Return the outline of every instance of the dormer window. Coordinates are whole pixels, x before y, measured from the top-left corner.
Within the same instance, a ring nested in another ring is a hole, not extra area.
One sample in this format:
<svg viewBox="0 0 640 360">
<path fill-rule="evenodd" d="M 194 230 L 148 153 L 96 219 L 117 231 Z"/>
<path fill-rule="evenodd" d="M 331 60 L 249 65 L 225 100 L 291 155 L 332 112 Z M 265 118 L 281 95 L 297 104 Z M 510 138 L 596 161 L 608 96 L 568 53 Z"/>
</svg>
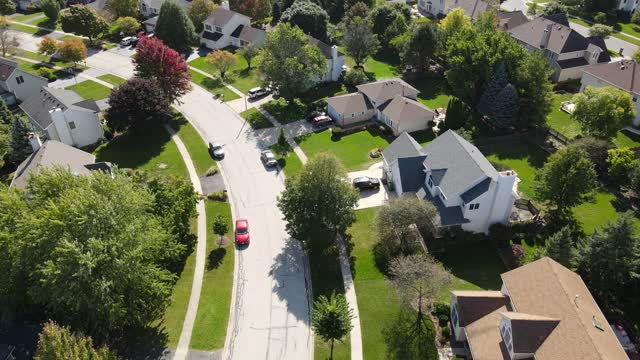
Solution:
<svg viewBox="0 0 640 360">
<path fill-rule="evenodd" d="M 216 31 L 217 32 L 222 32 L 222 28 L 218 26 L 215 27 Z"/>
<path fill-rule="evenodd" d="M 472 203 L 474 204 L 470 204 L 468 209 L 471 210 L 477 210 L 479 207 L 479 203 Z"/>
<path fill-rule="evenodd" d="M 211 25 L 207 24 L 205 24 L 205 29 L 210 31 L 212 29 Z"/>
<path fill-rule="evenodd" d="M 433 181 L 431 175 L 430 175 L 428 181 L 428 185 L 430 189 L 433 185 Z"/>
</svg>

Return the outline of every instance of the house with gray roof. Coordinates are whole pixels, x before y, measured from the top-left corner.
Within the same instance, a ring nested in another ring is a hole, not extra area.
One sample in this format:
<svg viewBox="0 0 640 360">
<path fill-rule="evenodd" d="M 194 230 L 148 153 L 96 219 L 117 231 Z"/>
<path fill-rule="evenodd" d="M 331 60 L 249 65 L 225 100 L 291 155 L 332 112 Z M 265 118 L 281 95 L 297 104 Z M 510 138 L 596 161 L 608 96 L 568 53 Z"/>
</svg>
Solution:
<svg viewBox="0 0 640 360">
<path fill-rule="evenodd" d="M 41 87 L 47 85 L 47 79 L 25 71 L 19 68 L 17 63 L 8 59 L 0 57 L 0 98 L 9 105 L 13 105 L 18 101 L 23 101 L 37 92 L 38 92 Z"/>
<path fill-rule="evenodd" d="M 101 111 L 94 99 L 84 99 L 75 92 L 71 90 L 42 87 L 39 92 L 34 94 L 19 106 L 28 117 L 30 121 L 40 132 L 44 132 L 49 140 L 56 140 L 70 146 L 81 147 L 93 144 L 104 137 L 104 131 L 99 116 Z"/>
<path fill-rule="evenodd" d="M 565 14 L 558 14 L 549 16 L 537 18 L 514 27 L 505 29 L 509 34 L 529 51 L 541 51 L 548 60 L 554 71 L 552 81 L 562 81 L 581 78 L 583 69 L 588 66 L 600 63 L 608 63 L 611 59 L 604 40 L 600 37 L 585 37 L 571 28 Z"/>
<path fill-rule="evenodd" d="M 460 8 L 464 10 L 465 14 L 472 19 L 475 19 L 483 12 L 492 10 L 492 6 L 487 2 L 480 0 L 418 0 L 418 9 L 423 13 L 436 17 L 444 17 L 452 10 L 456 8 Z"/>
<path fill-rule="evenodd" d="M 250 43 L 259 47 L 263 44 L 267 34 L 264 30 L 251 27 L 251 18 L 237 12 L 230 10 L 228 1 L 224 1 L 220 7 L 216 8 L 212 14 L 203 22 L 204 27 L 202 33 L 200 34 L 201 44 L 211 49 L 220 49 L 232 46 L 235 47 L 242 47 Z"/>
<path fill-rule="evenodd" d="M 112 169 L 112 164 L 105 162 L 100 162 L 96 163 L 94 155 L 55 140 L 48 140 L 43 144 L 37 135 L 30 133 L 29 138 L 33 151 L 17 168 L 10 186 L 20 188 L 26 188 L 28 184 L 28 180 L 31 175 L 38 174 L 42 169 L 47 168 L 62 167 L 69 170 L 75 175 L 90 175 L 92 171 L 102 171 L 111 173 Z"/>
<path fill-rule="evenodd" d="M 401 79 L 388 79 L 364 84 L 357 86 L 358 92 L 334 97 L 327 99 L 327 113 L 342 127 L 360 122 L 374 119 L 390 128 L 395 136 L 405 132 L 412 132 L 426 129 L 429 122 L 436 116 L 435 112 L 416 100 L 419 91 Z"/>
<path fill-rule="evenodd" d="M 435 225 L 439 228 L 459 226 L 466 231 L 488 233 L 489 226 L 496 223 L 507 223 L 517 196 L 517 185 L 519 181 L 515 172 L 510 170 L 498 172 L 477 148 L 452 130 L 448 130 L 423 147 L 405 131 L 382 152 L 383 162 L 383 176 L 392 184 L 394 190 L 398 196 L 416 196 L 421 199 L 432 202 L 438 211 L 439 216 Z"/>
</svg>

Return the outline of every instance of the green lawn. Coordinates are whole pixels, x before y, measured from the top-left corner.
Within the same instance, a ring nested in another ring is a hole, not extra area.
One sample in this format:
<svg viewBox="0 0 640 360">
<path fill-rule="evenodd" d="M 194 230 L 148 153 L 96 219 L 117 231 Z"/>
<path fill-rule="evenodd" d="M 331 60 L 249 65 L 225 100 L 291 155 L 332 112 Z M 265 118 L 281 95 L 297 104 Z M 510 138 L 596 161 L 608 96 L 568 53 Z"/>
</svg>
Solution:
<svg viewBox="0 0 640 360">
<path fill-rule="evenodd" d="M 262 108 L 272 115 L 276 120 L 282 124 L 285 124 L 297 121 L 303 119 L 305 115 L 306 107 L 304 103 L 299 99 L 295 99 L 288 101 L 283 98 L 278 98 L 278 99 L 270 101 L 262 105 Z"/>
<path fill-rule="evenodd" d="M 611 36 L 618 38 L 636 45 L 640 46 L 640 41 L 634 38 L 625 35 L 625 33 L 638 37 L 640 37 L 640 33 L 636 32 L 633 28 L 633 24 L 624 23 L 607 24 L 613 26 L 615 31 L 621 31 L 621 33 L 612 33 Z M 580 19 L 570 16 L 570 22 L 576 23 L 588 27 L 592 25 Z M 633 55 L 631 54 L 625 54 L 628 55 Z"/>
<path fill-rule="evenodd" d="M 365 72 L 367 72 L 369 76 L 376 80 L 390 78 L 398 77 L 402 75 L 398 68 L 399 65 L 398 60 L 391 56 L 386 56 L 382 54 L 376 54 L 365 62 L 364 66 Z M 355 62 L 349 56 L 345 56 L 345 64 L 351 68 L 355 66 Z"/>
<path fill-rule="evenodd" d="M 64 62 L 58 59 L 54 58 L 34 52 L 29 51 L 21 49 L 17 49 L 14 55 L 30 59 L 44 63 L 52 64 L 64 68 L 69 68 L 73 67 L 79 70 L 84 70 L 89 67 L 79 64 L 75 64 L 71 62 Z"/>
<path fill-rule="evenodd" d="M 215 95 L 222 94 L 224 101 L 228 101 L 240 98 L 237 94 L 232 91 L 222 84 L 219 80 L 210 78 L 197 72 L 190 70 L 193 82 L 202 87 L 206 90 Z"/>
<path fill-rule="evenodd" d="M 111 92 L 111 89 L 103 85 L 91 80 L 86 80 L 73 85 L 66 88 L 68 90 L 72 90 L 79 94 L 82 98 L 87 99 L 91 99 L 98 100 L 108 98 Z"/>
<path fill-rule="evenodd" d="M 449 88 L 445 78 L 428 78 L 427 79 L 411 80 L 407 81 L 421 92 L 418 95 L 418 100 L 431 109 L 443 108 L 447 108 L 450 97 L 451 97 Z"/>
<path fill-rule="evenodd" d="M 211 350 L 223 348 L 224 344 L 229 316 L 233 283 L 234 261 L 233 227 L 230 207 L 228 203 L 206 200 L 205 204 L 207 217 L 207 258 L 201 296 L 190 344 L 190 348 L 200 350 Z M 213 222 L 217 214 L 222 214 L 227 220 L 229 230 L 226 236 L 231 241 L 227 246 L 219 247 L 216 242 L 218 237 L 213 232 Z"/>
<path fill-rule="evenodd" d="M 290 149 L 289 148 L 285 156 L 281 154 L 277 151 L 277 145 L 273 145 L 271 148 L 276 156 L 278 163 L 280 167 L 284 172 L 287 177 L 293 176 L 299 173 L 303 166 L 301 161 L 295 152 Z"/>
<path fill-rule="evenodd" d="M 547 125 L 554 130 L 570 139 L 574 138 L 581 133 L 579 123 L 575 120 L 567 113 L 560 110 L 560 106 L 561 102 L 571 100 L 574 94 L 561 94 L 553 93 L 554 100 L 551 108 L 551 112 L 547 117 Z"/>
<path fill-rule="evenodd" d="M 640 147 L 640 136 L 634 134 L 627 131 L 619 131 L 616 136 L 613 140 L 613 142 L 617 147 L 622 148 L 635 148 Z"/>
<path fill-rule="evenodd" d="M 146 130 L 140 134 L 126 133 L 98 147 L 94 152 L 96 156 L 96 161 L 106 161 L 111 162 L 117 165 L 121 168 L 130 168 L 146 170 L 153 173 L 164 174 L 168 174 L 180 177 L 188 178 L 188 173 L 186 167 L 176 146 L 164 128 L 158 126 L 157 128 L 153 128 Z"/>
<path fill-rule="evenodd" d="M 208 145 L 202 138 L 195 128 L 179 113 L 175 110 L 172 126 L 185 145 L 189 153 L 195 168 L 199 176 L 203 176 L 210 167 L 217 167 L 216 163 L 211 156 L 208 149 Z"/>
<path fill-rule="evenodd" d="M 620 215 L 629 209 L 612 194 L 601 189 L 597 194 L 594 203 L 590 202 L 584 203 L 574 209 L 574 215 L 578 222 L 580 222 L 585 233 L 590 234 L 596 229 L 599 229 L 600 227 L 608 222 L 613 221 Z M 638 225 L 638 229 L 640 232 L 640 221 L 636 216 L 636 224 Z"/>
<path fill-rule="evenodd" d="M 118 86 L 125 82 L 126 82 L 126 80 L 118 76 L 111 74 L 107 74 L 97 77 L 101 80 L 111 84 L 117 87 Z"/>
<path fill-rule="evenodd" d="M 274 127 L 270 120 L 259 111 L 255 107 L 247 110 L 240 113 L 241 117 L 245 119 L 250 125 L 254 129 L 261 129 L 265 128 Z"/>
<path fill-rule="evenodd" d="M 481 146 L 480 149 L 487 159 L 493 163 L 500 163 L 516 172 L 521 181 L 518 186 L 519 191 L 523 193 L 528 198 L 532 198 L 534 193 L 533 186 L 536 170 L 542 167 L 547 156 L 546 152 L 534 145 L 524 142 L 517 144 L 510 144 L 508 145 L 502 144 L 487 146 Z"/>
<path fill-rule="evenodd" d="M 11 18 L 11 20 L 19 22 L 23 22 L 28 23 L 31 21 L 35 21 L 31 19 L 33 19 L 44 14 L 41 10 L 40 12 L 34 12 L 34 13 L 18 15 Z"/>
<path fill-rule="evenodd" d="M 32 27 L 21 24 L 15 23 L 11 23 L 10 25 L 10 29 L 15 31 L 22 32 L 34 35 L 42 35 L 47 34 L 36 27 Z"/>
<path fill-rule="evenodd" d="M 319 132 L 306 135 L 298 139 L 298 143 L 306 155 L 311 158 L 322 152 L 332 153 L 340 160 L 348 172 L 367 169 L 371 165 L 376 162 L 383 161 L 380 159 L 371 159 L 368 155 L 369 151 L 375 148 L 385 147 L 389 144 L 386 139 L 382 138 L 375 127 L 369 127 L 364 130 L 351 134 L 340 137 L 332 137 L 331 132 L 327 129 Z"/>
<path fill-rule="evenodd" d="M 61 41 L 62 41 L 70 39 L 77 39 L 84 40 L 84 38 L 83 38 L 69 34 L 65 35 L 64 35 L 57 39 Z"/>
<path fill-rule="evenodd" d="M 252 88 L 262 86 L 262 80 L 258 71 L 257 68 L 248 69 L 248 65 L 245 59 L 238 54 L 234 54 L 237 60 L 235 65 L 230 69 L 230 73 L 229 75 L 232 80 L 230 84 L 242 92 L 247 93 Z M 213 68 L 207 64 L 205 57 L 199 57 L 189 62 L 189 65 L 193 67 L 208 73 L 214 77 L 218 76 L 218 72 Z"/>
</svg>

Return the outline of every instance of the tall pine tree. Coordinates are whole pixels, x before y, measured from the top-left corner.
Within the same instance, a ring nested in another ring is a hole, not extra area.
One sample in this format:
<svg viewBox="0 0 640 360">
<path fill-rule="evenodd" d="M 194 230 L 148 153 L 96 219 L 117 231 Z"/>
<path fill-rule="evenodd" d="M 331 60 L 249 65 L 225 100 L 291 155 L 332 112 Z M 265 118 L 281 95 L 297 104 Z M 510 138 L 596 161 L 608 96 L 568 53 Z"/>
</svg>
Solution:
<svg viewBox="0 0 640 360">
<path fill-rule="evenodd" d="M 489 115 L 489 120 L 497 127 L 503 128 L 514 124 L 519 110 L 519 99 L 516 88 L 511 84 L 509 83 L 500 91 L 491 107 Z"/>
<path fill-rule="evenodd" d="M 173 0 L 168 0 L 162 4 L 155 29 L 155 35 L 160 39 L 168 46 L 181 53 L 186 53 L 191 50 L 191 46 L 195 41 L 197 37 L 193 23 L 187 15 L 184 9 Z"/>
<path fill-rule="evenodd" d="M 577 252 L 574 243 L 572 230 L 570 226 L 565 226 L 547 239 L 544 247 L 546 255 L 565 266 L 569 268 L 574 268 Z"/>
<path fill-rule="evenodd" d="M 467 119 L 467 115 L 466 104 L 456 97 L 451 97 L 448 104 L 447 109 L 445 120 L 446 127 L 449 129 L 456 130 L 464 126 Z"/>
<path fill-rule="evenodd" d="M 16 165 L 20 164 L 24 160 L 33 152 L 28 138 L 28 134 L 35 131 L 32 125 L 25 118 L 19 117 L 14 117 L 13 121 L 10 127 L 10 135 L 9 148 L 6 155 L 6 160 Z"/>
<path fill-rule="evenodd" d="M 490 81 L 487 85 L 479 101 L 477 109 L 480 115 L 489 115 L 492 109 L 493 104 L 495 104 L 500 91 L 502 91 L 509 82 L 509 79 L 504 64 L 500 63 L 497 67 Z"/>
</svg>

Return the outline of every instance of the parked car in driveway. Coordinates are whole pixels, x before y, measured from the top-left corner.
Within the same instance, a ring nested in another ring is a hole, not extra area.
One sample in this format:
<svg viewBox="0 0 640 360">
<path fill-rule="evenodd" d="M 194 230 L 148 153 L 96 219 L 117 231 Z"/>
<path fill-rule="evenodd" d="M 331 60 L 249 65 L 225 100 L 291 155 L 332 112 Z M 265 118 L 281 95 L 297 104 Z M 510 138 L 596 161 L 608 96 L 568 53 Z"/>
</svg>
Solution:
<svg viewBox="0 0 640 360">
<path fill-rule="evenodd" d="M 244 219 L 238 219 L 235 223 L 235 240 L 236 244 L 241 245 L 249 245 L 250 241 L 249 229 L 248 220 Z"/>
<path fill-rule="evenodd" d="M 130 36 L 123 38 L 120 43 L 120 45 L 125 47 L 128 46 L 133 46 L 138 43 L 138 38 L 134 36 Z"/>
<path fill-rule="evenodd" d="M 315 117 L 312 121 L 313 127 L 320 127 L 324 126 L 329 125 L 333 123 L 333 119 L 330 117 L 326 115 L 322 115 Z"/>
<path fill-rule="evenodd" d="M 364 176 L 362 177 L 358 177 L 354 179 L 353 180 L 353 187 L 359 190 L 374 189 L 379 189 L 380 185 L 380 183 L 379 179 L 372 177 Z"/>
<path fill-rule="evenodd" d="M 323 111 L 315 110 L 309 112 L 306 118 L 307 121 L 312 122 L 313 122 L 314 119 L 319 116 L 324 116 L 327 114 Z"/>
<path fill-rule="evenodd" d="M 265 96 L 268 94 L 268 91 L 265 89 L 261 87 L 257 87 L 250 89 L 248 93 L 248 97 L 251 99 L 255 99 L 260 97 Z"/>
<path fill-rule="evenodd" d="M 261 160 L 265 166 L 270 167 L 276 166 L 277 165 L 277 161 L 275 157 L 275 156 L 271 150 L 265 150 L 261 152 Z"/>
<path fill-rule="evenodd" d="M 212 143 L 210 141 L 208 146 L 210 152 L 215 159 L 220 159 L 224 158 L 225 154 L 225 152 L 222 145 L 218 143 Z"/>
</svg>

